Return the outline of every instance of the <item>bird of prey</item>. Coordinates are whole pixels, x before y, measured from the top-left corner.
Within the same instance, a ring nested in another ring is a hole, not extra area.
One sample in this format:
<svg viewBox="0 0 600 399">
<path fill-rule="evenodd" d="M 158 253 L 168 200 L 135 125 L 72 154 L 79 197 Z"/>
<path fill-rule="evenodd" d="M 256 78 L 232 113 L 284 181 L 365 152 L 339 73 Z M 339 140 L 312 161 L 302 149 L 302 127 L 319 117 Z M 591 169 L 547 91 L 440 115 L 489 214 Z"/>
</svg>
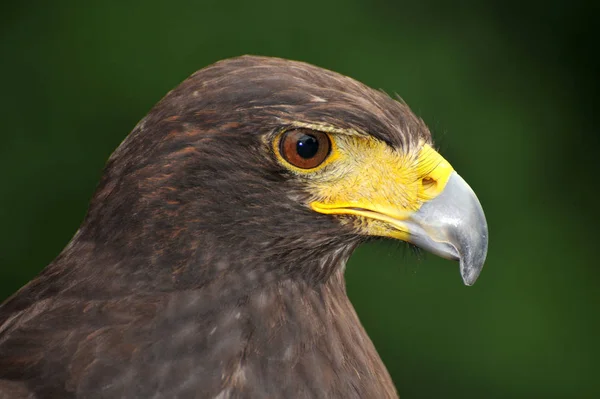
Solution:
<svg viewBox="0 0 600 399">
<path fill-rule="evenodd" d="M 459 261 L 462 278 L 467 285 L 474 284 L 486 257 L 488 236 L 486 219 L 475 193 L 435 149 L 428 127 L 405 104 L 345 76 L 301 62 L 266 57 L 244 56 L 215 63 L 193 74 L 156 104 L 110 157 L 81 227 L 53 263 L 0 306 L 0 398 L 394 398 L 398 392 L 347 297 L 344 279 L 345 262 L 360 243 L 375 238 L 402 240 L 441 256 Z"/>
</svg>

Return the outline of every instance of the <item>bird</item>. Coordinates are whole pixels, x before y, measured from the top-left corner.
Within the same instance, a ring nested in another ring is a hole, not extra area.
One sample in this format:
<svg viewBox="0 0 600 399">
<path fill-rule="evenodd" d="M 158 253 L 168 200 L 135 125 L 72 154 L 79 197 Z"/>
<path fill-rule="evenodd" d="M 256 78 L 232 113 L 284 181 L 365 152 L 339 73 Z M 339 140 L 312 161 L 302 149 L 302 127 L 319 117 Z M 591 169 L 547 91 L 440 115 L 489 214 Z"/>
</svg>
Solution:
<svg viewBox="0 0 600 399">
<path fill-rule="evenodd" d="M 398 391 L 347 296 L 344 275 L 347 261 L 358 245 L 371 240 L 397 240 L 458 262 L 463 283 L 472 286 L 482 269 L 488 248 L 488 229 L 482 206 L 472 189 L 435 147 L 429 128 L 403 101 L 348 77 L 307 63 L 272 57 L 248 55 L 222 60 L 197 71 L 157 103 L 109 157 L 82 224 L 62 252 L 31 281 L 0 305 L 0 398 L 398 398 Z"/>
</svg>

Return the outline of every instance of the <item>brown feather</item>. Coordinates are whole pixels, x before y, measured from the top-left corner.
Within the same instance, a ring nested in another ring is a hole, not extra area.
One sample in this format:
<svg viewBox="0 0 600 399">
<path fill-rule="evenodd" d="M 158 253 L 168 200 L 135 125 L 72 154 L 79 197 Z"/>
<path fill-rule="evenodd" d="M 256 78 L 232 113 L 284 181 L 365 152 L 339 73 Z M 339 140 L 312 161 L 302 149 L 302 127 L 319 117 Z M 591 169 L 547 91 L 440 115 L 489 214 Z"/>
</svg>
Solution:
<svg viewBox="0 0 600 399">
<path fill-rule="evenodd" d="M 309 197 L 304 184 L 278 163 L 265 141 L 292 122 L 316 123 L 370 134 L 398 149 L 431 138 L 425 125 L 404 105 L 347 77 L 303 63 L 271 58 L 246 56 L 217 63 L 194 74 L 159 102 L 111 156 L 80 230 L 58 258 L 0 307 L 0 397 L 34 398 L 174 397 L 388 398 L 397 396 L 392 382 L 346 295 L 343 273 L 347 259 L 363 238 L 349 227 L 328 216 L 309 211 L 303 200 Z"/>
</svg>

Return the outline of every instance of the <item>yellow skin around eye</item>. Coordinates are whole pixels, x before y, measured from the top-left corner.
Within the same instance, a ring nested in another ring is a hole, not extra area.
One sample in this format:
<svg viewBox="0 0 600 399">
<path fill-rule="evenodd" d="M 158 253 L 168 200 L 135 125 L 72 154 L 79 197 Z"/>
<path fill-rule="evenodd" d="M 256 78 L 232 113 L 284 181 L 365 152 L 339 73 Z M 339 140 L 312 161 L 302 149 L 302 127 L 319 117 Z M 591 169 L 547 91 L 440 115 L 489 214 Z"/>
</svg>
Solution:
<svg viewBox="0 0 600 399">
<path fill-rule="evenodd" d="M 321 213 L 354 216 L 350 219 L 359 230 L 368 235 L 389 236 L 406 240 L 409 233 L 405 225 L 399 222 L 405 220 L 420 208 L 424 202 L 431 200 L 442 192 L 453 170 L 452 166 L 428 144 L 423 143 L 406 152 L 394 149 L 385 143 L 370 136 L 351 133 L 328 132 L 331 143 L 330 154 L 323 163 L 312 169 L 297 168 L 285 161 L 278 151 L 280 135 L 272 143 L 279 162 L 305 179 L 308 189 L 312 194 L 309 206 L 314 210 Z"/>
<path fill-rule="evenodd" d="M 369 208 L 376 211 L 377 208 L 396 209 L 397 217 L 402 218 L 404 212 L 411 213 L 419 209 L 423 202 L 430 200 L 441 193 L 453 169 L 448 162 L 427 144 L 422 144 L 416 151 L 408 153 L 401 152 L 376 139 L 345 135 L 332 135 L 332 161 L 319 171 L 313 170 L 314 176 L 310 184 L 314 193 L 314 201 L 326 207 L 332 206 L 349 208 L 356 207 L 370 203 Z"/>
</svg>

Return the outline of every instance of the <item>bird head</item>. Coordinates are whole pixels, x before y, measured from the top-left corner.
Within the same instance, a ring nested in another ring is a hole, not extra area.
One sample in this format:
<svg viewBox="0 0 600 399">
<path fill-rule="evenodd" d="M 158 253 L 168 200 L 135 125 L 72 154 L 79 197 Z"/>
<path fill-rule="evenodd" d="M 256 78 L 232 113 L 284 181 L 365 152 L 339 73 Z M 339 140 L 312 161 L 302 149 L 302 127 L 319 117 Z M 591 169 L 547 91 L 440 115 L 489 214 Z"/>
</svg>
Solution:
<svg viewBox="0 0 600 399">
<path fill-rule="evenodd" d="M 144 273 L 168 275 L 181 284 L 199 284 L 224 272 L 294 275 L 321 281 L 344 263 L 357 244 L 374 237 L 406 241 L 440 256 L 459 261 L 462 278 L 467 285 L 474 284 L 486 258 L 488 233 L 484 214 L 475 193 L 435 149 L 427 126 L 405 104 L 345 76 L 304 63 L 273 58 L 246 56 L 222 61 L 196 72 L 159 102 L 111 156 L 80 233 L 80 239 L 111 249 L 113 254 L 125 253 L 155 267 Z"/>
</svg>

